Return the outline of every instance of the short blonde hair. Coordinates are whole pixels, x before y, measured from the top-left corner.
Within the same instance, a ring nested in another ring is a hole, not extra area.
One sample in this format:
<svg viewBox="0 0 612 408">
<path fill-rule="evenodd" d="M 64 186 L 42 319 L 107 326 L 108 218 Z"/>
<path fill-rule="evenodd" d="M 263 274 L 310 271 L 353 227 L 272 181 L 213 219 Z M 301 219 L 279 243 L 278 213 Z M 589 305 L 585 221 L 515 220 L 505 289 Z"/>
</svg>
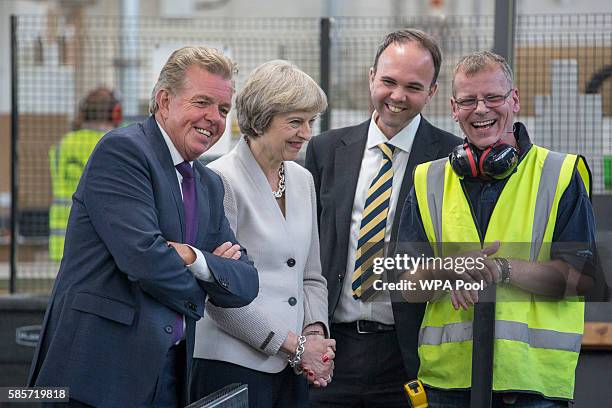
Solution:
<svg viewBox="0 0 612 408">
<path fill-rule="evenodd" d="M 218 75 L 225 79 L 231 79 L 233 87 L 233 75 L 237 74 L 238 70 L 236 64 L 219 50 L 203 46 L 187 46 L 176 50 L 172 53 L 160 72 L 157 82 L 152 92 L 149 104 L 149 112 L 154 115 L 158 109 L 156 98 L 157 92 L 161 89 L 165 89 L 169 92 L 175 95 L 183 89 L 187 69 L 194 65 L 199 67 L 207 71 L 212 74 Z"/>
<path fill-rule="evenodd" d="M 249 76 L 244 86 L 236 97 L 236 108 L 238 125 L 243 135 L 252 138 L 256 137 L 268 128 L 274 116 L 281 113 L 295 112 L 299 111 L 321 113 L 327 108 L 327 98 L 324 92 L 312 78 L 290 62 L 279 60 L 273 60 L 258 66 Z"/>
<path fill-rule="evenodd" d="M 471 76 L 490 68 L 496 66 L 501 69 L 507 81 L 509 87 L 513 87 L 513 73 L 511 67 L 503 57 L 495 53 L 485 50 L 481 51 L 477 51 L 462 57 L 456 65 L 453 72 L 452 85 L 452 93 L 455 97 L 455 78 L 460 71 L 466 75 Z"/>
</svg>

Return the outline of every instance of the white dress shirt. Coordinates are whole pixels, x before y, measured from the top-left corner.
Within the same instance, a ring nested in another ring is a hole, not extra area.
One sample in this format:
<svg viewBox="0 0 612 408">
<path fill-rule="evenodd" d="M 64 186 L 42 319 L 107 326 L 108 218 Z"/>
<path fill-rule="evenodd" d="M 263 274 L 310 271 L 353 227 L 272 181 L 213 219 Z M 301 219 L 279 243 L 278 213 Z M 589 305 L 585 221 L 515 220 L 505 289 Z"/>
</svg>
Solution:
<svg viewBox="0 0 612 408">
<path fill-rule="evenodd" d="M 208 267 L 206 260 L 200 250 L 190 245 L 189 245 L 196 255 L 196 260 L 191 264 L 187 266 L 197 279 L 210 282 L 214 280 Z M 177 165 L 185 161 L 174 145 L 172 141 L 161 125 L 157 122 L 159 128 L 166 144 L 170 152 L 181 193 L 181 197 L 183 196 L 182 187 L 182 176 L 176 168 Z M 193 162 L 191 161 L 189 163 L 193 168 Z"/>
<path fill-rule="evenodd" d="M 384 135 L 375 122 L 376 112 L 374 112 L 369 126 L 367 140 L 359 174 L 352 211 L 348 250 L 346 270 L 342 291 L 337 308 L 334 314 L 333 322 L 353 322 L 359 320 L 368 320 L 390 325 L 395 324 L 389 295 L 386 291 L 376 295 L 372 301 L 366 302 L 353 299 L 352 278 L 354 270 L 358 239 L 365 202 L 367 198 L 367 192 L 373 180 L 378 173 L 382 163 L 382 152 L 376 146 L 382 143 L 388 143 L 395 146 L 392 163 L 393 171 L 392 189 L 385 231 L 385 256 L 389 242 L 398 199 L 410 152 L 421 118 L 420 113 L 406 126 L 390 140 Z"/>
</svg>

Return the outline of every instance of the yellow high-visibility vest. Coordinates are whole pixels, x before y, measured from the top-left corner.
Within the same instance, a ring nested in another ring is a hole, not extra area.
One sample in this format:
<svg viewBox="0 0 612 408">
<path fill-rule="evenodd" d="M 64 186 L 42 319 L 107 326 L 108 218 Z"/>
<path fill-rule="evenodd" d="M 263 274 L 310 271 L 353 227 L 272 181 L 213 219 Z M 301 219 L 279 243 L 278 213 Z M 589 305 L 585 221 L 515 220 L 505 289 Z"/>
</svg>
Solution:
<svg viewBox="0 0 612 408">
<path fill-rule="evenodd" d="M 49 243 L 49 259 L 56 261 L 60 261 L 63 255 L 65 236 L 71 205 L 72 195 L 76 190 L 80 178 L 88 159 L 97 143 L 105 132 L 83 129 L 66 134 L 62 139 L 59 144 L 51 146 L 49 153 L 49 157 L 53 197 L 53 201 L 49 213 L 49 226 L 50 230 Z"/>
<path fill-rule="evenodd" d="M 496 295 L 493 382 L 493 391 L 532 391 L 553 398 L 573 399 L 575 372 L 583 334 L 584 302 L 579 298 L 568 298 L 558 301 L 547 300 L 511 285 L 497 284 Z M 555 226 L 559 202 L 570 181 L 575 170 L 579 172 L 587 190 L 590 191 L 590 173 L 583 157 L 558 153 L 533 145 L 508 180 L 495 206 L 483 239 L 485 246 L 496 240 L 502 241 L 500 249 L 494 256 L 536 261 L 550 260 L 550 246 Z M 466 310 L 454 310 L 448 293 L 438 299 L 430 301 L 427 305 L 419 336 L 419 355 L 421 363 L 418 377 L 424 384 L 443 389 L 470 389 L 471 381 L 473 307 Z M 435 254 L 445 256 L 460 251 L 461 243 L 482 245 L 469 203 L 460 183 L 460 178 L 453 171 L 447 158 L 419 165 L 415 170 L 414 185 L 420 213 L 426 234 Z"/>
</svg>

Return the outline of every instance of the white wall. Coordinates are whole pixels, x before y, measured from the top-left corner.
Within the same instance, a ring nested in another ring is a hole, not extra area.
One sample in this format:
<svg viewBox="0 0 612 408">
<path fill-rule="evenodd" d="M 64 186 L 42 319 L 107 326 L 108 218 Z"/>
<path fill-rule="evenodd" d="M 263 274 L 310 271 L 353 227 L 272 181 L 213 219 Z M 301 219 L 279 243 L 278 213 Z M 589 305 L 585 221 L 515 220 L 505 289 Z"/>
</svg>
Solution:
<svg viewBox="0 0 612 408">
<path fill-rule="evenodd" d="M 490 14 L 494 13 L 494 0 L 443 0 L 441 8 L 432 10 L 429 5 L 429 0 L 240 0 L 229 0 L 223 7 L 207 10 L 198 9 L 197 4 L 205 4 L 216 0 L 140 0 L 140 15 L 145 16 L 190 17 L 238 17 L 242 18 L 281 17 L 361 16 L 370 17 L 396 15 L 398 12 L 405 16 L 436 14 L 455 15 Z M 10 108 L 10 14 L 46 14 L 48 9 L 58 7 L 58 0 L 0 0 L 0 113 L 8 113 Z M 564 14 L 587 13 L 612 13 L 612 0 L 517 0 L 517 13 L 522 14 Z M 87 16 L 102 15 L 119 15 L 122 0 L 91 0 L 85 11 Z"/>
<path fill-rule="evenodd" d="M 11 94 L 11 83 L 10 79 L 11 69 L 10 16 L 13 14 L 44 14 L 47 6 L 43 2 L 37 1 L 15 0 L 0 0 L 0 113 L 6 113 L 10 112 Z"/>
<path fill-rule="evenodd" d="M 612 12 L 612 3 L 608 0 L 527 0 L 517 0 L 517 12 L 520 14 L 566 14 L 589 13 L 608 13 Z"/>
</svg>

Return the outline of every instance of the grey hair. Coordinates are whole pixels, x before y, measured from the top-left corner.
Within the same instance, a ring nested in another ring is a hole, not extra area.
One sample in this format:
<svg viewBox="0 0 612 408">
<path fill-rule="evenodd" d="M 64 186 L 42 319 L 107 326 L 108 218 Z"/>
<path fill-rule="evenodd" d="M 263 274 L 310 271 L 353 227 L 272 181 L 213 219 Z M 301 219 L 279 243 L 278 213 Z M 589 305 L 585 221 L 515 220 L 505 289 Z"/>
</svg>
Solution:
<svg viewBox="0 0 612 408">
<path fill-rule="evenodd" d="M 172 53 L 160 72 L 157 82 L 152 92 L 149 104 L 149 112 L 154 115 L 159 108 L 156 99 L 157 92 L 161 89 L 165 89 L 169 92 L 174 95 L 182 91 L 184 84 L 187 69 L 195 65 L 207 71 L 212 74 L 218 75 L 225 79 L 231 79 L 233 87 L 233 75 L 237 74 L 238 70 L 236 64 L 219 50 L 203 46 L 187 46 L 176 50 Z"/>
<path fill-rule="evenodd" d="M 513 87 L 513 73 L 511 67 L 503 57 L 495 53 L 484 50 L 482 51 L 474 52 L 462 57 L 456 65 L 453 72 L 452 87 L 453 96 L 455 96 L 455 78 L 458 72 L 461 71 L 467 75 L 470 76 L 496 65 L 501 69 L 505 76 L 510 87 Z"/>
<path fill-rule="evenodd" d="M 273 60 L 260 65 L 250 74 L 241 90 L 236 97 L 237 122 L 242 133 L 247 137 L 254 138 L 267 129 L 276 114 L 301 111 L 321 113 L 327 108 L 327 98 L 324 92 L 312 78 L 290 62 L 279 60 Z"/>
</svg>

